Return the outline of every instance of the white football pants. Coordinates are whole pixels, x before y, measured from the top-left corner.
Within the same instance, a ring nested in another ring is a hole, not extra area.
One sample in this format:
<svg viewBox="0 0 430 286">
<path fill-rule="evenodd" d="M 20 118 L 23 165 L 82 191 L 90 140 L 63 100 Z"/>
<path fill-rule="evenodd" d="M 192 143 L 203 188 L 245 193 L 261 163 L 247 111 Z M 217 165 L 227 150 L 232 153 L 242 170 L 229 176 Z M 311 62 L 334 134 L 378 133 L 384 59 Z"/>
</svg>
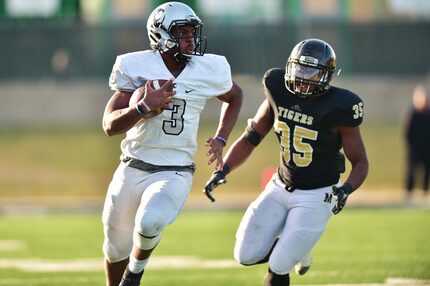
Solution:
<svg viewBox="0 0 430 286">
<path fill-rule="evenodd" d="M 192 174 L 188 172 L 166 171 L 151 173 L 145 172 L 128 166 L 121 162 L 116 171 L 109 186 L 104 206 L 102 219 L 104 226 L 105 239 L 103 245 L 103 251 L 107 260 L 111 262 L 116 262 L 121 261 L 129 257 L 133 244 L 133 230 L 138 231 L 141 235 L 149 237 L 159 236 L 164 229 L 177 218 L 182 209 L 186 199 L 190 191 L 192 182 Z"/>
<path fill-rule="evenodd" d="M 269 258 L 269 267 L 275 274 L 284 275 L 290 272 L 294 266 L 308 254 L 322 235 L 329 219 L 332 215 L 332 209 L 335 203 L 335 199 L 332 195 L 331 186 L 310 190 L 303 190 L 297 189 L 292 192 L 288 192 L 276 172 L 265 189 L 255 201 L 251 203 L 243 217 L 236 234 L 236 242 L 234 250 L 234 256 L 241 264 L 252 265 L 266 257 L 278 237 L 279 239 Z"/>
</svg>

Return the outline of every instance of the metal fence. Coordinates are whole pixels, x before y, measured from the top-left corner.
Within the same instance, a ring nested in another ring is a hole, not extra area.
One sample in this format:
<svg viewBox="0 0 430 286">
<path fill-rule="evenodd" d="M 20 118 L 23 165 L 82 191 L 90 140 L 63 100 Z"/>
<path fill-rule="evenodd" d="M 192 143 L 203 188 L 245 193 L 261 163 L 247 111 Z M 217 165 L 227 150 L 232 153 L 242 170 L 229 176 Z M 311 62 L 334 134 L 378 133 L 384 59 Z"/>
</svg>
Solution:
<svg viewBox="0 0 430 286">
<path fill-rule="evenodd" d="M 260 75 L 270 67 L 284 65 L 294 44 L 302 39 L 312 37 L 321 38 L 332 44 L 338 56 L 338 65 L 344 73 L 351 75 L 367 74 L 390 75 L 426 75 L 430 70 L 430 22 L 413 22 L 350 23 L 342 21 L 324 21 L 320 22 L 287 23 L 280 25 L 206 25 L 203 32 L 208 36 L 208 52 L 226 55 L 231 65 L 233 73 Z M 96 77 L 104 78 L 109 74 L 116 55 L 149 48 L 145 23 L 109 24 L 98 26 L 88 26 L 80 23 L 62 25 L 57 23 L 49 25 L 28 22 L 22 25 L 3 23 L 0 27 L 0 80 L 17 79 L 59 78 L 70 79 Z"/>
</svg>

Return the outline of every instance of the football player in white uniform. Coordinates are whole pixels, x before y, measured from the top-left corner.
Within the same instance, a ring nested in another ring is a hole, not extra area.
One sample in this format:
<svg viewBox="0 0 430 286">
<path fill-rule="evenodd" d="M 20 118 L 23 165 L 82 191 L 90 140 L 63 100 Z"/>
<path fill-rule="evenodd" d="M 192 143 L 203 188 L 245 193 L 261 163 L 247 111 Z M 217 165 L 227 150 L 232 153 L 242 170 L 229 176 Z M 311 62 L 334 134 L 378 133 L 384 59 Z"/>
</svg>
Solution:
<svg viewBox="0 0 430 286">
<path fill-rule="evenodd" d="M 139 285 L 144 269 L 153 250 L 160 241 L 163 230 L 177 218 L 190 191 L 194 169 L 193 158 L 197 147 L 196 140 L 200 115 L 207 100 L 215 97 L 223 102 L 219 124 L 214 136 L 206 141 L 209 159 L 208 164 L 215 162 L 218 169 L 222 166 L 222 150 L 237 120 L 243 99 L 242 89 L 232 81 L 230 67 L 224 56 L 205 54 L 206 38 L 202 36 L 202 22 L 190 7 L 180 2 L 168 2 L 157 7 L 150 15 L 147 24 L 148 34 L 152 50 L 141 51 L 117 56 L 110 79 L 110 86 L 115 92 L 106 105 L 103 120 L 103 129 L 107 135 L 127 134 L 121 145 L 121 161 L 110 183 L 103 211 L 105 268 L 107 285 Z M 156 80 L 169 80 L 158 89 L 154 87 Z M 130 101 L 134 92 L 139 93 L 135 102 Z"/>
<path fill-rule="evenodd" d="M 237 230 L 234 257 L 245 266 L 268 262 L 269 268 L 264 280 L 264 286 L 290 286 L 289 272 L 294 268 L 300 276 L 307 272 L 311 264 L 310 252 L 323 233 L 330 217 L 340 212 L 344 207 L 348 196 L 362 184 L 368 174 L 368 163 L 365 148 L 360 133 L 359 127 L 363 119 L 363 102 L 357 95 L 348 90 L 329 85 L 336 66 L 336 56 L 330 45 L 320 39 L 308 39 L 298 43 L 292 51 L 285 68 L 274 68 L 267 71 L 263 79 L 266 98 L 240 138 L 236 140 L 226 154 L 223 168 L 215 172 L 207 183 L 204 192 L 213 201 L 212 191 L 219 185 L 226 182 L 226 175 L 246 161 L 255 148 L 269 131 L 273 128 L 279 141 L 280 159 L 279 168 L 258 198 L 249 206 Z M 352 167 L 349 175 L 343 184 L 339 184 L 340 174 L 345 171 L 345 156 L 340 152 L 342 148 Z"/>
</svg>

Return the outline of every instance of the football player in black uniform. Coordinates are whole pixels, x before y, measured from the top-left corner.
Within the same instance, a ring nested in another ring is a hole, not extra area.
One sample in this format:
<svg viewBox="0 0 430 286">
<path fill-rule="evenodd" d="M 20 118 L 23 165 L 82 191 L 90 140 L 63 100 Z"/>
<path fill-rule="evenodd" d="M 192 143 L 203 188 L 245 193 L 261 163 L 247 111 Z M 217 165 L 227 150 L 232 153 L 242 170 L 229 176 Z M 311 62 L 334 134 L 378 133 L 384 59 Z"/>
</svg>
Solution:
<svg viewBox="0 0 430 286">
<path fill-rule="evenodd" d="M 269 268 L 264 280 L 264 286 L 289 285 L 289 273 L 294 267 L 301 276 L 309 269 L 311 262 L 310 252 L 323 233 L 330 217 L 342 210 L 349 195 L 362 184 L 368 174 L 368 163 L 365 149 L 360 133 L 359 126 L 363 119 L 363 102 L 357 95 L 348 90 L 329 85 L 336 66 L 335 52 L 328 43 L 317 39 L 307 39 L 297 44 L 292 51 L 285 68 L 274 68 L 267 71 L 263 79 L 263 84 L 266 98 L 240 138 L 235 141 L 226 154 L 223 168 L 214 172 L 205 187 L 204 192 L 214 202 L 212 191 L 219 185 L 226 182 L 226 175 L 246 161 L 254 149 L 273 127 L 279 141 L 280 153 L 280 165 L 260 196 L 249 206 L 237 230 L 234 256 L 241 264 L 250 265 L 268 262 Z M 353 167 L 344 183 L 339 183 L 340 175 L 345 169 L 345 157 L 341 152 L 341 148 Z"/>
</svg>

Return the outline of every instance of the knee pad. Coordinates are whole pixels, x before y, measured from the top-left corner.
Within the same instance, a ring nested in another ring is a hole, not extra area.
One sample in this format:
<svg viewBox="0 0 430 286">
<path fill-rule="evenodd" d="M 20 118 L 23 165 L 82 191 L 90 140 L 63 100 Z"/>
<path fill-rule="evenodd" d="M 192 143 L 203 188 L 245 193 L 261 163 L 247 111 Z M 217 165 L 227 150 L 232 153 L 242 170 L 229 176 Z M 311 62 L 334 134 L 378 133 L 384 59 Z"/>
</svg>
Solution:
<svg viewBox="0 0 430 286">
<path fill-rule="evenodd" d="M 249 249 L 249 251 L 241 251 L 237 249 L 235 249 L 234 252 L 234 258 L 241 264 L 245 266 L 249 266 L 257 264 L 264 256 L 259 256 L 254 252 Z"/>
<path fill-rule="evenodd" d="M 275 273 L 280 274 L 285 274 L 290 272 L 298 262 L 309 253 L 316 243 L 323 231 L 316 230 L 312 230 L 302 229 L 294 231 L 289 234 L 288 240 L 284 240 L 279 246 L 275 248 L 269 260 L 269 266 Z"/>
<path fill-rule="evenodd" d="M 234 256 L 235 260 L 239 262 L 241 264 L 245 266 L 249 266 L 255 264 L 253 263 L 257 261 L 258 260 L 252 259 L 254 257 L 246 257 L 240 253 L 236 253 L 235 251 Z"/>
<path fill-rule="evenodd" d="M 109 262 L 113 263 L 121 261 L 128 258 L 130 253 L 132 249 L 133 243 L 131 236 L 132 232 L 127 230 L 124 230 L 106 225 L 105 226 L 105 238 L 103 244 L 103 253 L 105 257 Z"/>
<path fill-rule="evenodd" d="M 267 263 L 269 260 L 271 254 L 277 243 L 279 239 L 276 238 L 269 250 L 265 252 L 263 251 L 257 251 L 253 245 L 242 242 L 241 244 L 236 243 L 234 250 L 234 258 L 240 263 L 245 266 L 249 266 L 258 264 Z"/>
<path fill-rule="evenodd" d="M 164 229 L 167 224 L 165 221 L 165 218 L 162 212 L 156 209 L 152 209 L 148 210 L 145 210 L 139 219 L 136 223 L 134 231 L 146 237 L 154 237 L 159 235 Z"/>
<path fill-rule="evenodd" d="M 157 235 L 158 236 L 148 237 L 144 236 L 141 234 L 135 231 L 133 237 L 133 241 L 134 245 L 140 249 L 145 250 L 149 250 L 155 248 L 155 247 L 159 242 L 161 239 L 161 234 Z"/>
<path fill-rule="evenodd" d="M 106 259 L 111 263 L 122 261 L 128 258 L 129 256 L 131 247 L 126 249 L 121 250 L 107 240 L 105 240 L 103 244 L 103 251 L 105 258 Z"/>
<path fill-rule="evenodd" d="M 140 218 L 140 221 L 137 221 L 134 231 L 133 240 L 134 245 L 143 250 L 149 250 L 154 248 L 158 244 L 161 239 L 161 233 L 164 229 L 166 224 L 164 220 L 165 220 L 163 213 L 157 209 L 148 209 L 150 210 L 145 210 Z"/>
</svg>

